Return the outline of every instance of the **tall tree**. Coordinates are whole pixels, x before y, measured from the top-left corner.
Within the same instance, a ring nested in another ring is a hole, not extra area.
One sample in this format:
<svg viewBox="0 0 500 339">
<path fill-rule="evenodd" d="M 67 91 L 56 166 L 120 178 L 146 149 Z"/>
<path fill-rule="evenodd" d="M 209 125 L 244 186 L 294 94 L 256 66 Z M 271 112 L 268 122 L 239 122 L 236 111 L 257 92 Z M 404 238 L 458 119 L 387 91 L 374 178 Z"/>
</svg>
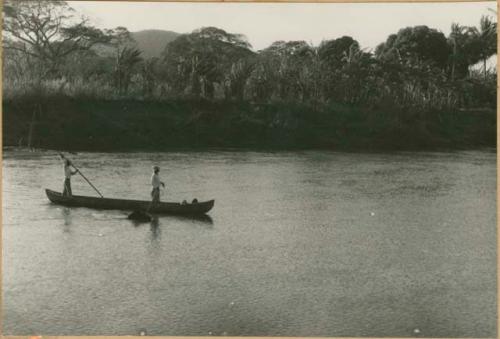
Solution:
<svg viewBox="0 0 500 339">
<path fill-rule="evenodd" d="M 321 81 L 320 81 L 325 98 L 334 98 L 341 101 L 346 95 L 346 91 L 347 87 L 343 85 L 343 81 L 346 80 L 346 73 L 344 72 L 347 64 L 354 62 L 354 58 L 360 57 L 364 52 L 360 51 L 359 43 L 351 37 L 347 36 L 344 36 L 340 38 L 331 40 L 323 41 L 318 48 L 318 54 L 321 65 Z M 353 66 L 348 68 L 352 70 Z"/>
<path fill-rule="evenodd" d="M 274 89 L 274 96 L 282 100 L 305 100 L 311 95 L 309 81 L 313 78 L 312 73 L 312 66 L 313 60 L 317 57 L 316 50 L 305 41 L 277 41 L 259 53 L 260 65 L 259 73 L 259 78 L 255 79 L 260 81 L 263 86 Z M 261 82 L 263 79 L 266 79 L 272 83 Z M 269 94 L 273 94 L 272 90 Z"/>
<path fill-rule="evenodd" d="M 76 18 L 74 11 L 65 1 L 43 0 L 5 0 L 3 8 L 4 20 L 3 33 L 4 31 L 3 47 L 7 50 L 15 50 L 27 59 L 33 66 L 34 62 L 39 65 L 38 69 L 43 70 L 39 75 L 40 79 L 52 74 L 57 74 L 61 65 L 67 56 L 79 51 L 88 50 L 98 43 L 104 43 L 109 41 L 109 37 L 102 31 L 89 25 L 86 19 L 80 19 Z"/>
<path fill-rule="evenodd" d="M 141 65 L 141 74 L 143 91 L 143 95 L 147 97 L 152 96 L 153 92 L 157 85 L 158 80 L 160 71 L 159 70 L 159 65 L 160 63 L 158 57 L 155 57 L 144 60 Z"/>
<path fill-rule="evenodd" d="M 244 100 L 245 88 L 246 84 L 251 75 L 254 70 L 256 64 L 254 58 L 244 58 L 246 59 L 241 59 L 233 63 L 229 72 L 226 73 L 225 92 L 225 97 L 240 100 Z"/>
<path fill-rule="evenodd" d="M 444 34 L 434 29 L 424 26 L 416 26 L 414 27 L 409 27 L 399 30 L 397 34 L 389 36 L 385 43 L 378 46 L 376 50 L 377 57 L 383 59 L 398 59 L 403 62 L 414 63 L 426 62 L 442 69 L 446 69 L 450 54 L 450 48 Z"/>
<path fill-rule="evenodd" d="M 116 58 L 115 69 L 115 80 L 116 86 L 120 95 L 126 95 L 128 91 L 135 68 L 142 60 L 141 53 L 137 48 L 127 46 L 120 49 L 118 53 Z"/>
<path fill-rule="evenodd" d="M 342 37 L 337 39 L 324 41 L 320 44 L 318 51 L 319 56 L 323 63 L 327 64 L 333 68 L 340 68 L 345 62 L 345 55 L 352 50 L 359 50 L 359 43 L 351 37 L 347 36 Z"/>
<path fill-rule="evenodd" d="M 451 63 L 450 70 L 450 75 L 452 82 L 457 76 L 462 77 L 468 75 L 468 69 L 470 61 L 467 54 L 466 50 L 468 42 L 470 38 L 470 30 L 468 27 L 462 26 L 454 22 L 451 27 L 451 31 L 448 40 L 451 47 L 450 62 Z"/>
<path fill-rule="evenodd" d="M 21 65 L 26 70 L 23 75 L 25 79 L 26 91 L 30 86 L 35 90 L 37 101 L 33 109 L 28 138 L 28 146 L 33 147 L 32 142 L 36 133 L 36 121 L 43 114 L 42 99 L 43 82 L 49 79 L 61 76 L 61 69 L 67 63 L 67 59 L 76 53 L 89 50 L 97 44 L 109 42 L 109 38 L 104 32 L 88 24 L 86 19 L 76 17 L 74 11 L 65 1 L 43 0 L 6 0 L 3 4 L 3 47 L 6 52 L 5 57 L 12 57 L 22 59 L 15 62 L 17 66 Z M 6 65 L 12 65 L 12 62 L 7 61 Z"/>
<path fill-rule="evenodd" d="M 490 17 L 486 16 L 482 16 L 481 18 L 479 27 L 474 27 L 471 29 L 472 37 L 469 44 L 469 52 L 473 55 L 477 55 L 478 59 L 483 62 L 483 69 L 485 80 L 487 76 L 487 60 L 493 55 L 497 53 L 497 23 L 492 21 Z"/>
<path fill-rule="evenodd" d="M 128 29 L 124 27 L 120 26 L 113 29 L 105 31 L 110 38 L 109 44 L 114 50 L 114 57 L 115 61 L 114 72 L 114 83 L 120 95 L 127 94 L 132 77 L 137 66 L 142 61 L 141 52 L 136 46 L 136 43 Z"/>
<path fill-rule="evenodd" d="M 253 55 L 249 44 L 243 35 L 229 33 L 214 27 L 206 27 L 194 31 L 190 34 L 182 35 L 167 45 L 163 55 L 173 87 L 177 87 L 178 92 L 184 92 L 187 88 L 192 96 L 197 97 L 201 95 L 207 98 L 212 98 L 214 95 L 214 84 L 217 83 L 221 84 L 225 79 L 225 74 L 231 70 L 232 65 L 247 57 Z"/>
</svg>

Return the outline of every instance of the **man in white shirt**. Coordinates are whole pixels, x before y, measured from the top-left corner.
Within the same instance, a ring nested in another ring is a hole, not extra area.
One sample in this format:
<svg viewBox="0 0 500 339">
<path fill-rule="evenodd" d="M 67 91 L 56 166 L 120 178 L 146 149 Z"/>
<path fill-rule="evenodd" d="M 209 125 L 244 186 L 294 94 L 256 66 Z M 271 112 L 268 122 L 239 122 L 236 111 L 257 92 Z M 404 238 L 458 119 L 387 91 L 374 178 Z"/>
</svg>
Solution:
<svg viewBox="0 0 500 339">
<path fill-rule="evenodd" d="M 151 193 L 152 199 L 152 203 L 156 203 L 160 201 L 160 185 L 164 187 L 165 187 L 165 185 L 161 180 L 159 176 L 159 173 L 160 169 L 158 166 L 154 166 L 154 172 L 151 178 L 152 191 Z"/>
<path fill-rule="evenodd" d="M 64 164 L 64 171 L 65 179 L 64 181 L 63 196 L 67 196 L 72 197 L 71 180 L 71 176 L 77 174 L 77 170 L 72 171 L 71 168 L 72 164 L 71 164 L 70 160 L 63 158 Z"/>
</svg>

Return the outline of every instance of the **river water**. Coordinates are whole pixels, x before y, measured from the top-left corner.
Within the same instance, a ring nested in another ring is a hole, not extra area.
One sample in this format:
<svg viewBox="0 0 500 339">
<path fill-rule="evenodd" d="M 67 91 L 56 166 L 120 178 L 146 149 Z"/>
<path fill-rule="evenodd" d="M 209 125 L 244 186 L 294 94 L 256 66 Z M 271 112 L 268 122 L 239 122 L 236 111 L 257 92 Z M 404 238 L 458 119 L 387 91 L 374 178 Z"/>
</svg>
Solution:
<svg viewBox="0 0 500 339">
<path fill-rule="evenodd" d="M 147 224 L 135 224 L 126 219 L 127 212 L 58 207 L 48 202 L 43 188 L 62 189 L 62 164 L 53 152 L 4 151 L 3 170 L 3 334 L 12 335 L 197 335 L 307 336 L 496 337 L 496 154 L 492 151 L 433 153 L 364 154 L 317 152 L 266 153 L 242 152 L 119 153 L 110 154 L 82 153 L 73 156 L 74 161 L 105 196 L 148 199 L 151 166 L 158 164 L 167 187 L 161 199 L 171 201 L 216 199 L 208 220 L 197 220 L 163 216 Z M 73 194 L 97 195 L 79 176 L 73 178 Z"/>
</svg>

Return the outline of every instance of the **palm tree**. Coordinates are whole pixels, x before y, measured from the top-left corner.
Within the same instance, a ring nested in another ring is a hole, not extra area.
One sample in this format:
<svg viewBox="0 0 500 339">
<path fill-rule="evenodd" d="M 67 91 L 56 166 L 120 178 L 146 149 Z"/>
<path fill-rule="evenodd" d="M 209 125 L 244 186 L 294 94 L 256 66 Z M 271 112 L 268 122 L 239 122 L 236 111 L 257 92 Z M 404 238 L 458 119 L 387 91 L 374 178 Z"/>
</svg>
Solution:
<svg viewBox="0 0 500 339">
<path fill-rule="evenodd" d="M 142 61 L 141 54 L 142 52 L 136 48 L 132 47 L 124 47 L 118 50 L 116 57 L 115 66 L 115 75 L 116 85 L 118 89 L 120 95 L 127 94 L 130 83 L 132 76 L 134 67 Z"/>
<path fill-rule="evenodd" d="M 226 98 L 234 98 L 238 100 L 243 100 L 245 87 L 246 82 L 252 73 L 255 67 L 254 61 L 249 59 L 240 59 L 232 64 L 230 71 L 226 74 Z"/>
<path fill-rule="evenodd" d="M 157 68 L 159 61 L 159 59 L 155 57 L 143 61 L 141 65 L 141 70 L 143 89 L 143 96 L 151 96 L 156 85 L 157 81 Z"/>
<path fill-rule="evenodd" d="M 483 61 L 483 69 L 485 80 L 487 76 L 487 62 L 488 58 L 497 53 L 497 23 L 492 21 L 489 16 L 482 16 L 480 22 L 479 28 L 474 27 L 472 30 L 472 34 L 474 42 L 477 47 L 478 58 Z"/>
<path fill-rule="evenodd" d="M 464 39 L 466 31 L 466 27 L 460 25 L 454 22 L 451 27 L 451 31 L 449 37 L 449 41 L 452 47 L 451 62 L 452 63 L 451 68 L 451 81 L 455 80 L 456 70 L 457 64 L 463 55 L 462 54 Z"/>
</svg>

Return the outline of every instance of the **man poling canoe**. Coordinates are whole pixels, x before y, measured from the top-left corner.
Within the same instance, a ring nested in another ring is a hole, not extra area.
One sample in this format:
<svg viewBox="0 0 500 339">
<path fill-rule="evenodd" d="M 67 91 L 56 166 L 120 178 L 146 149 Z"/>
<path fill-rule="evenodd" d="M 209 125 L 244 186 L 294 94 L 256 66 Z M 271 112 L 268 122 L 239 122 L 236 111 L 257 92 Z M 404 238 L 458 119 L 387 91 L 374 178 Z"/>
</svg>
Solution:
<svg viewBox="0 0 500 339">
<path fill-rule="evenodd" d="M 160 180 L 159 173 L 160 168 L 157 166 L 153 166 L 153 174 L 151 178 L 152 191 L 151 194 L 151 200 L 138 200 L 105 198 L 100 192 L 71 160 L 67 158 L 61 153 L 59 153 L 60 158 L 64 161 L 65 186 L 62 193 L 46 189 L 47 196 L 51 202 L 60 205 L 74 207 L 83 207 L 101 209 L 109 209 L 135 211 L 128 216 L 131 219 L 139 221 L 151 221 L 152 217 L 149 213 L 191 216 L 200 216 L 204 215 L 214 207 L 214 200 L 210 200 L 200 202 L 194 198 L 191 204 L 184 201 L 182 203 L 172 202 L 160 202 L 160 188 L 166 185 Z M 72 194 L 70 181 L 71 175 L 79 174 L 99 195 L 99 197 L 83 196 Z"/>
<path fill-rule="evenodd" d="M 63 160 L 64 166 L 64 175 L 65 177 L 63 187 L 63 196 L 72 196 L 71 181 L 71 176 L 77 174 L 78 172 L 76 169 L 74 170 L 71 169 L 72 165 L 71 160 L 67 159 L 61 154 L 61 159 Z"/>
<path fill-rule="evenodd" d="M 67 180 L 68 178 L 68 173 L 69 175 L 69 179 L 68 183 L 69 191 L 69 196 L 71 196 L 72 195 L 70 182 L 71 175 L 80 174 L 85 181 L 99 194 L 102 199 L 104 197 L 101 193 L 87 178 L 72 162 L 61 153 L 59 153 L 59 155 L 64 162 L 64 166 L 65 176 Z M 75 172 L 71 171 L 70 166 L 74 168 Z M 66 179 L 65 181 L 65 185 L 64 189 L 66 189 Z M 64 196 L 64 192 L 63 190 L 63 194 Z M 68 169 L 69 173 L 67 171 Z"/>
</svg>

